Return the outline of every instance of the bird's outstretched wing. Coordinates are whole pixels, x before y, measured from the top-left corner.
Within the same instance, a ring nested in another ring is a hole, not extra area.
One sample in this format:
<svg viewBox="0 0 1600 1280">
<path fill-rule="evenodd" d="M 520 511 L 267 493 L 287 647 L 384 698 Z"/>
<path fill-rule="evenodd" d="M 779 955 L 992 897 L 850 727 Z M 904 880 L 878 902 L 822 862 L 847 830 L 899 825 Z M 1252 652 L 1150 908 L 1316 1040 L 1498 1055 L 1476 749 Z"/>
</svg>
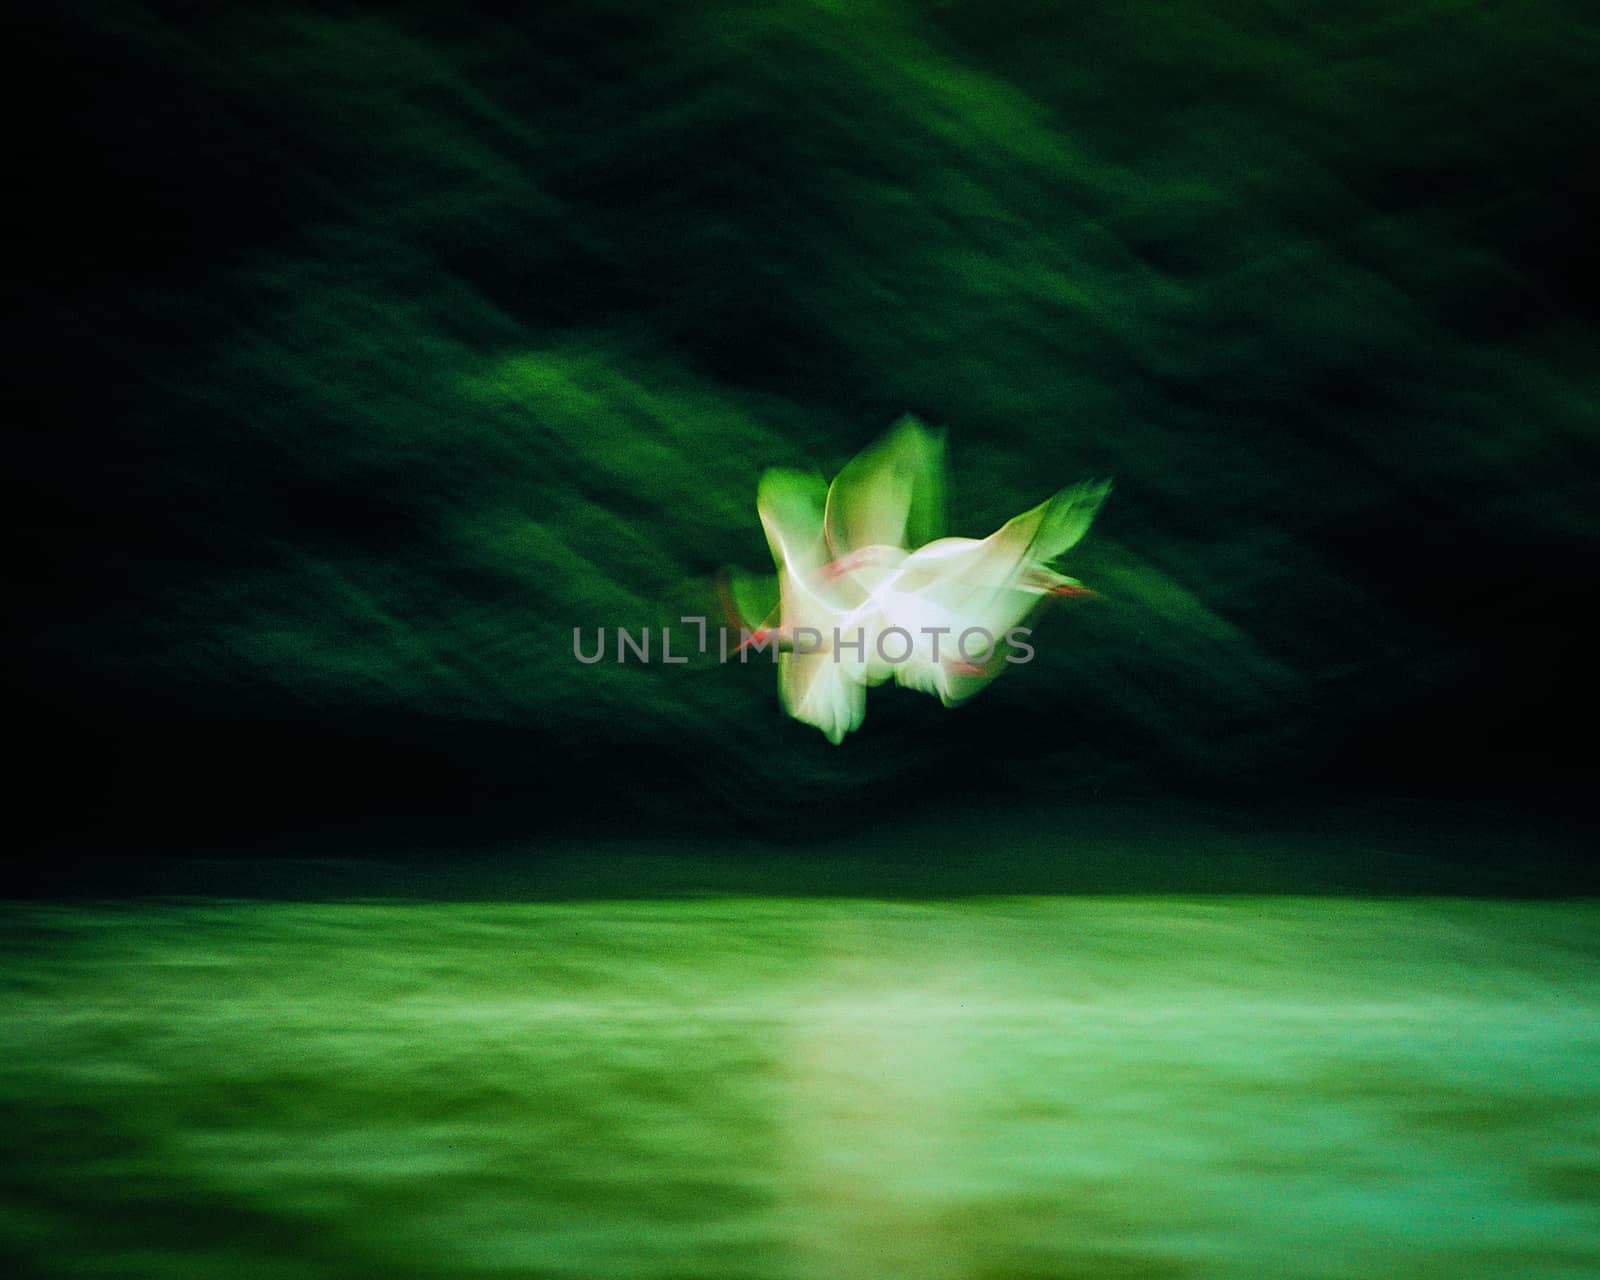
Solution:
<svg viewBox="0 0 1600 1280">
<path fill-rule="evenodd" d="M 1065 553 L 1084 537 L 1111 489 L 1113 483 L 1108 479 L 1085 482 L 1065 488 L 1037 508 L 1016 518 L 1000 531 L 1003 535 L 1016 524 L 1015 537 L 1027 535 L 1031 538 L 1026 554 L 1035 564 L 1043 564 Z"/>
<path fill-rule="evenodd" d="M 764 472 L 758 487 L 757 508 L 774 560 L 780 569 L 787 568 L 801 576 L 817 573 L 829 558 L 823 534 L 823 520 L 828 490 L 821 476 L 795 470 L 776 468 Z"/>
<path fill-rule="evenodd" d="M 942 533 L 944 500 L 943 437 L 907 415 L 881 441 L 858 454 L 836 477 L 827 491 L 824 522 L 827 544 L 834 560 L 872 546 L 916 547 Z"/>
</svg>

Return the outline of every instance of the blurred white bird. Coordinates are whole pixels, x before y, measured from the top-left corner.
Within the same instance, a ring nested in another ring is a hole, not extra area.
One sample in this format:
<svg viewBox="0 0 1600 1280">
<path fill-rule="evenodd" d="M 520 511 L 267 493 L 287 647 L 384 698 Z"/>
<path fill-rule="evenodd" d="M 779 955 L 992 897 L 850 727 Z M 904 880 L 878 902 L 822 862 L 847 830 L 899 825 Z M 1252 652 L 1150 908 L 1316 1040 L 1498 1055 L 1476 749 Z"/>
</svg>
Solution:
<svg viewBox="0 0 1600 1280">
<path fill-rule="evenodd" d="M 1110 488 L 1108 481 L 1073 486 L 1010 521 L 986 539 L 940 537 L 943 501 L 943 441 L 909 417 L 848 464 L 828 487 L 815 475 L 780 469 L 768 470 L 758 488 L 758 511 L 777 566 L 777 626 L 768 618 L 749 635 L 756 645 L 777 644 L 780 696 L 788 714 L 821 730 L 834 745 L 861 725 L 865 711 L 865 689 L 888 679 L 938 696 L 948 706 L 965 700 L 992 681 L 1006 665 L 1006 638 L 1046 596 L 1092 596 L 1082 584 L 1049 566 L 1083 537 Z M 743 609 L 730 608 L 743 628 Z"/>
</svg>

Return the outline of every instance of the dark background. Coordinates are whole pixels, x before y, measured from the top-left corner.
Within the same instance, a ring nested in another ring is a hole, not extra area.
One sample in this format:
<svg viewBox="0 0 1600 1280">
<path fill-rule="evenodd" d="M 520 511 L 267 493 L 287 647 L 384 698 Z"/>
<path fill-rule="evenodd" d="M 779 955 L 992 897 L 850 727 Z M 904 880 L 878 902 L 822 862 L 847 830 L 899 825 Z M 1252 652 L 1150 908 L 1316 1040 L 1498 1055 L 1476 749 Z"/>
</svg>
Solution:
<svg viewBox="0 0 1600 1280">
<path fill-rule="evenodd" d="M 843 832 L 921 830 L 931 861 L 972 862 L 1017 829 L 1058 836 L 1160 812 L 1273 831 L 1343 814 L 1431 835 L 1438 859 L 1516 868 L 1542 840 L 1568 851 L 1537 874 L 1554 891 L 1594 884 L 1583 845 L 1597 698 L 1588 615 L 1596 561 L 1596 22 L 1581 4 L 986 4 L 394 6 L 67 5 L 31 20 L 14 55 L 35 83 L 13 152 L 23 449 L 21 783 L 42 849 L 60 856 L 406 851 L 442 858 L 617 840 L 799 856 Z M 835 469 L 907 411 L 949 431 L 951 528 L 979 536 L 1067 482 L 1112 474 L 1117 488 L 1071 569 L 1106 598 L 1042 617 L 1035 660 L 956 712 L 897 689 L 874 693 L 863 729 L 839 748 L 781 714 L 770 668 L 577 665 L 570 628 L 657 626 L 716 609 L 715 572 L 770 564 L 753 503 L 767 465 Z M 1158 861 L 1191 821 L 1177 816 L 1138 855 Z M 1291 887 L 1298 852 L 1274 853 Z"/>
</svg>

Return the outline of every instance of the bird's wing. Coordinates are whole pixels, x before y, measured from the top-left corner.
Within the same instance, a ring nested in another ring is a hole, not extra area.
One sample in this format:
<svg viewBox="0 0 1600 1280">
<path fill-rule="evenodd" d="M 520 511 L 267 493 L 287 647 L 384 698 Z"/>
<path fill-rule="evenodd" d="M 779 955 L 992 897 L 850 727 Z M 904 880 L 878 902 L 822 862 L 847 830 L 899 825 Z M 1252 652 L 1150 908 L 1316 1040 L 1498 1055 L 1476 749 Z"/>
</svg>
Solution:
<svg viewBox="0 0 1600 1280">
<path fill-rule="evenodd" d="M 1024 575 L 1063 554 L 1083 537 L 1110 488 L 1109 482 L 1098 481 L 1068 487 L 1041 504 L 1015 517 L 985 539 L 942 538 L 919 549 L 900 566 L 899 583 L 902 590 L 930 592 L 951 609 L 970 610 L 987 595 L 1007 592 L 1020 584 Z"/>
<path fill-rule="evenodd" d="M 780 696 L 785 710 L 792 718 L 818 728 L 833 745 L 839 745 L 846 735 L 859 728 L 864 719 L 866 689 L 864 684 L 847 679 L 825 654 L 800 655 L 785 652 L 780 659 Z"/>
<path fill-rule="evenodd" d="M 823 533 L 823 519 L 827 490 L 821 476 L 793 470 L 774 468 L 764 473 L 758 487 L 758 512 L 774 559 L 780 570 L 787 568 L 801 577 L 814 574 L 828 561 Z"/>
<path fill-rule="evenodd" d="M 864 609 L 861 625 L 865 625 L 870 606 L 850 607 L 843 589 L 849 581 L 831 578 L 826 569 L 830 559 L 822 530 L 827 491 L 820 478 L 795 471 L 771 470 L 763 476 L 758 493 L 758 509 L 778 570 L 780 620 L 787 647 L 778 656 L 780 697 L 788 715 L 818 728 L 835 745 L 863 722 L 866 695 L 858 662 L 840 662 L 831 644 L 835 628 L 845 630 L 857 624 L 851 620 Z"/>
<path fill-rule="evenodd" d="M 834 559 L 870 546 L 915 547 L 939 535 L 943 523 L 943 438 L 910 416 L 901 420 L 882 440 L 862 452 L 843 468 L 827 491 L 824 526 L 828 545 Z"/>
<path fill-rule="evenodd" d="M 863 723 L 865 711 L 865 685 L 829 652 L 803 653 L 785 651 L 779 657 L 779 687 L 782 704 L 789 715 L 822 731 L 835 746 Z"/>
<path fill-rule="evenodd" d="M 791 717 L 819 728 L 835 746 L 849 733 L 860 727 L 865 715 L 865 660 L 875 643 L 880 609 L 876 599 L 870 595 L 854 608 L 843 607 L 818 578 L 801 576 L 786 570 L 780 575 L 783 625 L 789 644 L 778 656 L 780 700 Z M 853 643 L 847 648 L 835 648 L 836 636 Z"/>
<path fill-rule="evenodd" d="M 1087 532 L 1111 488 L 1111 480 L 1100 480 L 1081 483 L 1065 488 L 1041 505 L 1009 522 L 996 536 L 1013 541 L 1025 537 L 1030 539 L 1026 554 L 1035 563 L 1047 562 L 1063 554 L 1080 541 Z"/>
</svg>

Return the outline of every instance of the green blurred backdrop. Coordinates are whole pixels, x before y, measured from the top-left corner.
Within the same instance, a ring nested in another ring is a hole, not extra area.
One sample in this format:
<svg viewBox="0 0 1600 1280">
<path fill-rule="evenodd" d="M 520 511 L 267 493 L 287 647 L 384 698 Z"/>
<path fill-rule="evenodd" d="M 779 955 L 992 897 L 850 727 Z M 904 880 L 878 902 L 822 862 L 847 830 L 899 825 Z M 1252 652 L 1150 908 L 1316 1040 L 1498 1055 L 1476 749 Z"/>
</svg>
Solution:
<svg viewBox="0 0 1600 1280">
<path fill-rule="evenodd" d="M 1595 23 L 1581 4 L 587 4 L 529 6 L 65 5 L 29 26 L 23 54 L 43 74 L 23 150 L 27 316 L 21 376 L 51 417 L 25 440 L 39 599 L 29 599 L 31 757 L 41 779 L 96 800 L 55 806 L 51 838 L 72 849 L 350 834 L 387 820 L 462 835 L 737 833 L 766 840 L 940 803 L 1064 806 L 1169 795 L 1251 805 L 1358 796 L 1458 798 L 1537 815 L 1560 806 L 1590 769 L 1569 736 L 1596 708 L 1581 607 L 1596 562 Z M 1111 474 L 1118 487 L 1073 569 L 1107 598 L 1042 620 L 1036 660 L 960 711 L 880 690 L 862 733 L 838 750 L 780 714 L 770 670 L 574 663 L 571 628 L 657 626 L 716 610 L 715 572 L 770 564 L 753 508 L 757 476 L 770 464 L 833 470 L 907 411 L 949 431 L 953 531 L 978 536 L 1067 482 Z"/>
</svg>

